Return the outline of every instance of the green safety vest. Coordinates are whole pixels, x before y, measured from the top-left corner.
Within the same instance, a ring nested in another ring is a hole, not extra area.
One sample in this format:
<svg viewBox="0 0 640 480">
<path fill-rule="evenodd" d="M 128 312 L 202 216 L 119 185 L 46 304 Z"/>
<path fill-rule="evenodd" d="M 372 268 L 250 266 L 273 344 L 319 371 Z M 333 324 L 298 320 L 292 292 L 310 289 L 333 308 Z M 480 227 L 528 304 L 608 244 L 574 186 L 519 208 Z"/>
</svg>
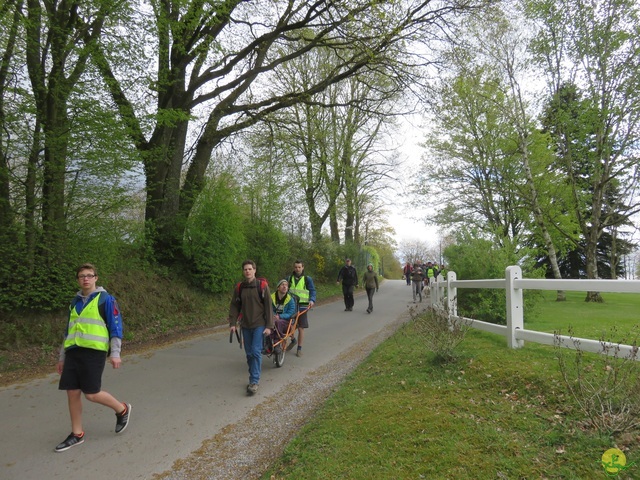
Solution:
<svg viewBox="0 0 640 480">
<path fill-rule="evenodd" d="M 64 348 L 66 349 L 72 346 L 77 346 L 102 351 L 108 352 L 109 348 L 109 333 L 105 321 L 100 314 L 99 309 L 99 301 L 101 294 L 97 294 L 78 314 L 76 308 L 71 307 L 68 331 L 64 344 Z"/>
<path fill-rule="evenodd" d="M 295 276 L 291 275 L 289 283 L 290 287 L 289 291 L 299 297 L 299 303 L 306 305 L 309 303 L 310 292 L 306 287 L 305 275 L 301 276 L 297 284 L 295 282 Z"/>
</svg>

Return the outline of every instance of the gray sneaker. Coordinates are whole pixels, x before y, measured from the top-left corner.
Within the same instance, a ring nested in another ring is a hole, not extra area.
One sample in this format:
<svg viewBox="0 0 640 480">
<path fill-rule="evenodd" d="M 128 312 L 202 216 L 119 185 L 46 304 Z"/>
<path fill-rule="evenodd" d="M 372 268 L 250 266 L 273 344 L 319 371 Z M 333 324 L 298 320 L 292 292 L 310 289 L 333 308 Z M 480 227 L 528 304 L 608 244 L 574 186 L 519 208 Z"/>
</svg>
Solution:
<svg viewBox="0 0 640 480">
<path fill-rule="evenodd" d="M 289 345 L 287 346 L 286 351 L 289 351 L 293 349 L 293 348 L 297 343 L 296 339 L 295 338 L 291 338 L 291 341 Z"/>
<path fill-rule="evenodd" d="M 300 349 L 298 349 L 296 353 L 297 358 L 298 357 L 302 357 L 303 355 L 302 350 Z"/>
<path fill-rule="evenodd" d="M 250 395 L 254 395 L 258 390 L 258 384 L 249 384 L 247 387 L 247 394 Z"/>
<path fill-rule="evenodd" d="M 125 409 L 121 414 L 116 414 L 116 422 L 115 433 L 119 434 L 123 432 L 127 427 L 129 422 L 131 410 L 132 410 L 131 404 L 124 403 Z"/>
<path fill-rule="evenodd" d="M 67 450 L 75 446 L 82 444 L 84 441 L 84 433 L 80 436 L 71 433 L 64 441 L 56 446 L 55 449 L 56 452 L 62 452 Z"/>
</svg>

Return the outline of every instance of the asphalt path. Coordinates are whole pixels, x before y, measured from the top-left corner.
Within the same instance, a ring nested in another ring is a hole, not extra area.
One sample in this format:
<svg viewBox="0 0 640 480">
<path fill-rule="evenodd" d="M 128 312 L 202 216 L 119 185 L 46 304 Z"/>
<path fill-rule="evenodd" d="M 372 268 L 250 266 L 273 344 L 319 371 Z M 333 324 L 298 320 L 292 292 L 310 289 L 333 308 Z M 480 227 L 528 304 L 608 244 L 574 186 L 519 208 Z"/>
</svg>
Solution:
<svg viewBox="0 0 640 480">
<path fill-rule="evenodd" d="M 236 341 L 230 345 L 228 328 L 216 329 L 213 333 L 138 355 L 127 355 L 124 347 L 122 368 L 114 370 L 107 363 L 102 387 L 121 400 L 132 404 L 131 420 L 127 429 L 120 436 L 114 433 L 115 417 L 109 409 L 84 400 L 83 420 L 86 438 L 83 444 L 61 453 L 54 452 L 54 447 L 71 432 L 65 392 L 57 390 L 58 376 L 55 372 L 44 378 L 0 389 L 0 417 L 2 424 L 0 456 L 0 479 L 40 480 L 45 479 L 150 479 L 155 474 L 170 470 L 175 461 L 186 457 L 228 425 L 241 421 L 251 410 L 291 382 L 299 382 L 316 369 L 328 363 L 360 341 L 384 328 L 406 313 L 411 304 L 411 289 L 401 280 L 386 280 L 374 298 L 374 312 L 366 314 L 367 298 L 358 293 L 354 312 L 345 312 L 342 300 L 316 307 L 309 314 L 310 327 L 306 332 L 303 358 L 288 352 L 283 367 L 277 369 L 270 358 L 264 357 L 260 389 L 253 398 L 245 395 L 248 378 L 246 360 Z"/>
</svg>

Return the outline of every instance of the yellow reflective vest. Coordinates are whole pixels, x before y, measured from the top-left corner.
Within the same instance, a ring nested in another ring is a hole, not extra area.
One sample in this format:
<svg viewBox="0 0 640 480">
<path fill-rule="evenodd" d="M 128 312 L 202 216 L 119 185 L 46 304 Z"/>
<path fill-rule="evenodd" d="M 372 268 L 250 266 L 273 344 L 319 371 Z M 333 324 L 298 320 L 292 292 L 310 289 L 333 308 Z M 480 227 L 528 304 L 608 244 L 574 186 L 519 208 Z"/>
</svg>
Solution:
<svg viewBox="0 0 640 480">
<path fill-rule="evenodd" d="M 289 282 L 290 287 L 289 290 L 292 294 L 293 293 L 299 297 L 299 303 L 303 305 L 309 304 L 310 293 L 306 286 L 306 275 L 301 276 L 297 283 L 296 282 L 295 276 L 291 275 Z"/>
<path fill-rule="evenodd" d="M 70 315 L 67 335 L 64 344 L 65 350 L 73 346 L 77 346 L 102 351 L 108 352 L 109 346 L 109 334 L 107 326 L 99 311 L 99 302 L 101 294 L 99 293 L 85 305 L 79 314 L 73 305 L 70 310 Z"/>
</svg>

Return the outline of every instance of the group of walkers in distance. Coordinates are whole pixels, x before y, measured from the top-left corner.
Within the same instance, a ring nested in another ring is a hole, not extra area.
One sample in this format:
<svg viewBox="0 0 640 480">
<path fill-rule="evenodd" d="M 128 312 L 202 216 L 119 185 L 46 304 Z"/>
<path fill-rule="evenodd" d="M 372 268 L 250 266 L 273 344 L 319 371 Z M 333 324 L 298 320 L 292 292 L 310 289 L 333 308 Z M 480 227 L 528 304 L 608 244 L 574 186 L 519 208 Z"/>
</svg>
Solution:
<svg viewBox="0 0 640 480">
<path fill-rule="evenodd" d="M 95 265 L 85 263 L 76 270 L 76 278 L 80 289 L 70 305 L 68 323 L 60 353 L 57 370 L 60 375 L 59 390 L 66 390 L 72 430 L 65 440 L 55 447 L 55 452 L 62 452 L 83 443 L 85 439 L 82 421 L 82 393 L 87 400 L 112 408 L 116 417 L 115 434 L 121 433 L 128 427 L 132 408 L 131 404 L 122 402 L 102 389 L 102 376 L 108 358 L 114 369 L 120 368 L 123 325 L 121 314 L 116 299 L 102 287 L 97 287 L 98 275 Z M 229 308 L 228 320 L 231 334 L 241 330 L 249 373 L 249 382 L 246 389 L 248 396 L 257 393 L 260 380 L 265 339 L 277 333 L 282 334 L 297 317 L 297 341 L 294 334 L 285 349 L 290 350 L 297 346 L 297 356 L 302 357 L 305 331 L 309 326 L 308 311 L 316 302 L 316 289 L 312 278 L 305 274 L 303 261 L 295 260 L 291 275 L 278 281 L 275 291 L 271 294 L 267 280 L 256 276 L 256 263 L 248 259 L 241 264 L 244 280 L 235 285 Z M 357 272 L 350 259 L 345 259 L 345 264 L 339 271 L 337 281 L 342 283 L 345 311 L 354 311 L 354 291 L 359 285 Z M 378 276 L 369 263 L 362 280 L 367 292 L 368 300 L 367 314 L 373 312 L 373 294 L 379 289 Z"/>
<path fill-rule="evenodd" d="M 417 262 L 412 265 L 410 262 L 407 262 L 403 268 L 403 276 L 406 281 L 407 286 L 412 286 L 413 303 L 417 301 L 422 302 L 422 292 L 425 287 L 427 287 L 437 280 L 438 276 L 440 275 L 444 278 L 446 275 L 446 270 L 444 264 L 439 265 L 434 262 L 429 261 L 425 263 Z"/>
</svg>

